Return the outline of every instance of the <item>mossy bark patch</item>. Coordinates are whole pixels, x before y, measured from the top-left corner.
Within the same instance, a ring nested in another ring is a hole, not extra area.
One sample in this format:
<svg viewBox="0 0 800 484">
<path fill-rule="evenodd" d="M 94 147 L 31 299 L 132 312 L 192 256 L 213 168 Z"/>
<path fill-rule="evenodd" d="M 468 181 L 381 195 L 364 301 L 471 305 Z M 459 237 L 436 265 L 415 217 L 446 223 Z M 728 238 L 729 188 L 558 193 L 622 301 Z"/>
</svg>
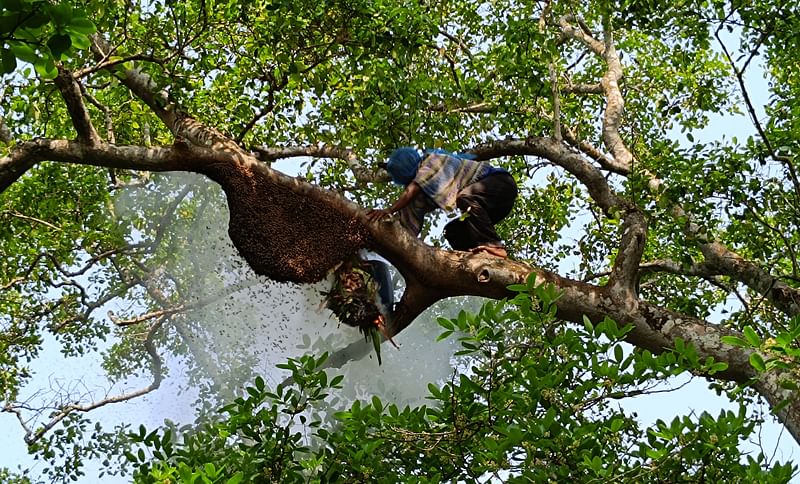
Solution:
<svg viewBox="0 0 800 484">
<path fill-rule="evenodd" d="M 351 256 L 367 244 L 369 237 L 366 227 L 350 215 L 321 200 L 301 194 L 270 179 L 267 175 L 243 165 L 227 164 L 216 164 L 204 168 L 204 173 L 221 185 L 226 194 L 230 212 L 229 235 L 234 245 L 251 268 L 257 273 L 273 280 L 306 283 L 319 281 L 340 262 Z"/>
</svg>

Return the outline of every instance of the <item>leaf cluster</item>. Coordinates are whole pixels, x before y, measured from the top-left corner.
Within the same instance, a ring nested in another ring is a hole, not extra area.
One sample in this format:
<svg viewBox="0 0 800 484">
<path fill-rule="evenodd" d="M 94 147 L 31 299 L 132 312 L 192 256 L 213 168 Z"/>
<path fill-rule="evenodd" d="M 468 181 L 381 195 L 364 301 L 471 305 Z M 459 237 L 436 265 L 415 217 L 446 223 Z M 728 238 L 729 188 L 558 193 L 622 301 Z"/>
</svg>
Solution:
<svg viewBox="0 0 800 484">
<path fill-rule="evenodd" d="M 440 319 L 444 337 L 457 336 L 462 347 L 459 369 L 448 381 L 429 385 L 430 405 L 400 408 L 375 396 L 340 409 L 325 407 L 332 421 L 302 413 L 335 393 L 340 377 L 330 381 L 318 367 L 326 357 L 294 359 L 282 367 L 290 371 L 296 386 L 280 386 L 271 393 L 259 377 L 245 395 L 223 409 L 220 421 L 184 433 L 182 442 L 169 431 L 140 432 L 134 439 L 146 450 L 128 457 L 135 466 L 137 482 L 153 482 L 180 477 L 183 482 L 265 482 L 276 479 L 285 482 L 363 481 L 394 482 L 400 476 L 415 482 L 476 482 L 491 478 L 523 482 L 553 480 L 636 482 L 651 480 L 701 482 L 705 479 L 785 482 L 794 470 L 791 465 L 765 465 L 763 454 L 740 463 L 738 443 L 752 433 L 754 424 L 744 411 L 676 418 L 669 425 L 659 420 L 652 429 L 641 429 L 635 415 L 628 415 L 610 402 L 649 392 L 649 381 L 684 372 L 688 368 L 713 371 L 725 368 L 714 362 L 698 362 L 691 346 L 683 344 L 659 356 L 628 349 L 621 341 L 631 327 L 621 327 L 607 319 L 593 325 L 588 319 L 583 326 L 565 326 L 555 319 L 553 302 L 559 295 L 552 287 L 530 283 L 511 288 L 521 292 L 513 301 L 485 304 L 476 316 L 462 311 L 455 319 Z"/>
<path fill-rule="evenodd" d="M 57 75 L 56 62 L 68 57 L 74 51 L 88 48 L 90 44 L 89 36 L 95 32 L 96 28 L 94 24 L 88 17 L 82 5 L 75 5 L 71 2 L 62 2 L 54 3 L 42 0 L 9 0 L 4 2 L 3 9 L 0 13 L 0 38 L 2 42 L 0 53 L 3 74 L 12 73 L 17 67 L 17 59 L 33 65 L 37 74 L 46 79 L 52 79 Z"/>
</svg>

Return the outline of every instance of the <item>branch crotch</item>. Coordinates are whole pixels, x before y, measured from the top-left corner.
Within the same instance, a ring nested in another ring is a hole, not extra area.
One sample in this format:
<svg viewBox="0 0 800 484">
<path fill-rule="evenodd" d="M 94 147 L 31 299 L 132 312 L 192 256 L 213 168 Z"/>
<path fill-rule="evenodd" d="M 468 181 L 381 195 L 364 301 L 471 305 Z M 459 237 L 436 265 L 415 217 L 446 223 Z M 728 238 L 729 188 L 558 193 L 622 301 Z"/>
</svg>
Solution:
<svg viewBox="0 0 800 484">
<path fill-rule="evenodd" d="M 429 307 L 439 300 L 447 296 L 438 290 L 423 285 L 413 278 L 406 278 L 406 288 L 401 299 L 396 305 L 387 326 L 387 333 L 389 337 L 393 337 L 404 329 Z"/>
</svg>

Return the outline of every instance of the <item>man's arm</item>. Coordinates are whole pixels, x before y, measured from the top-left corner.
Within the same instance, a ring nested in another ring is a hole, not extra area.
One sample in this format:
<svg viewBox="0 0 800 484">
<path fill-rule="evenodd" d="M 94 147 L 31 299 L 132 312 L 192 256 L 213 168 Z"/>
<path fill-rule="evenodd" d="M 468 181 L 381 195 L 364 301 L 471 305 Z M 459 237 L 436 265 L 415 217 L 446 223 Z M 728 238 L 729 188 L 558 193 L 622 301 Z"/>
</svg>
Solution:
<svg viewBox="0 0 800 484">
<path fill-rule="evenodd" d="M 367 215 L 370 221 L 375 222 L 386 216 L 396 212 L 404 208 L 421 192 L 421 188 L 417 183 L 412 181 L 409 185 L 407 185 L 400 197 L 387 209 L 371 209 Z"/>
</svg>

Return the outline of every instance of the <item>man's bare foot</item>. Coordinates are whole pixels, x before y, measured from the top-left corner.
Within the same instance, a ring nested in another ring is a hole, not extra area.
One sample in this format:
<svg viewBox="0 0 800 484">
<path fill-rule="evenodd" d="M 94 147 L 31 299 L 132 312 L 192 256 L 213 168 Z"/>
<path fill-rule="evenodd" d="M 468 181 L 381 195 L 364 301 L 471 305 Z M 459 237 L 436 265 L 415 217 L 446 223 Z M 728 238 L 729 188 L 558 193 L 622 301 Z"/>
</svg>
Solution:
<svg viewBox="0 0 800 484">
<path fill-rule="evenodd" d="M 507 258 L 508 256 L 506 249 L 498 246 L 494 246 L 480 245 L 470 250 L 473 254 L 484 253 L 497 257 L 502 258 Z"/>
</svg>

